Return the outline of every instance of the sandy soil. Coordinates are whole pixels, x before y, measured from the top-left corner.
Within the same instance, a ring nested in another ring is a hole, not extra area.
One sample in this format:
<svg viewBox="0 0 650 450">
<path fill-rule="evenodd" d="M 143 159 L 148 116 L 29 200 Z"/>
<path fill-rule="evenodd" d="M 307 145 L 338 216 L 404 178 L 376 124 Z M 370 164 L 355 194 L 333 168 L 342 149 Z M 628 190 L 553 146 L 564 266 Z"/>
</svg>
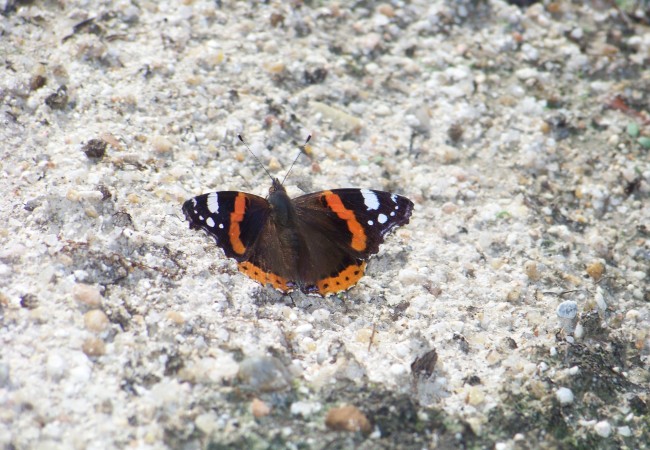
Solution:
<svg viewBox="0 0 650 450">
<path fill-rule="evenodd" d="M 648 401 L 650 344 L 649 271 L 650 114 L 650 8 L 644 2 L 529 2 L 479 1 L 343 2 L 139 1 L 22 1 L 0 0 L 0 174 L 0 447 L 8 449 L 237 448 L 642 448 L 650 442 Z M 179 207 L 190 197 L 211 191 L 236 189 L 265 196 L 271 181 L 236 138 L 240 132 L 273 176 L 283 176 L 309 133 L 313 154 L 299 158 L 285 184 L 291 195 L 348 186 L 385 190 L 408 196 L 416 204 L 411 223 L 390 235 L 357 287 L 326 299 L 300 295 L 284 296 L 249 280 L 204 234 L 189 230 Z"/>
</svg>

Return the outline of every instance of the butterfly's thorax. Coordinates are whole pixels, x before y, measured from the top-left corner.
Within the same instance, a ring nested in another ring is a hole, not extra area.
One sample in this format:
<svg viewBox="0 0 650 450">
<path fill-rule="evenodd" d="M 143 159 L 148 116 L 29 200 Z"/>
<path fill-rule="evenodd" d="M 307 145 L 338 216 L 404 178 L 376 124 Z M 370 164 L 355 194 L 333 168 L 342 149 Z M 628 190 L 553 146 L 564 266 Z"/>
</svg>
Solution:
<svg viewBox="0 0 650 450">
<path fill-rule="evenodd" d="M 270 219 L 274 224 L 274 229 L 277 234 L 277 238 L 281 245 L 285 249 L 284 258 L 286 267 L 291 273 L 286 275 L 292 275 L 296 276 L 300 274 L 300 268 L 309 260 L 310 256 L 306 250 L 307 248 L 304 238 L 301 234 L 297 222 L 296 211 L 284 187 L 280 184 L 278 180 L 274 180 L 268 199 L 271 210 Z"/>
<path fill-rule="evenodd" d="M 271 216 L 277 225 L 283 227 L 290 227 L 294 225 L 295 221 L 295 211 L 287 194 L 283 186 L 276 187 L 276 182 L 275 179 L 268 198 L 271 209 Z"/>
</svg>

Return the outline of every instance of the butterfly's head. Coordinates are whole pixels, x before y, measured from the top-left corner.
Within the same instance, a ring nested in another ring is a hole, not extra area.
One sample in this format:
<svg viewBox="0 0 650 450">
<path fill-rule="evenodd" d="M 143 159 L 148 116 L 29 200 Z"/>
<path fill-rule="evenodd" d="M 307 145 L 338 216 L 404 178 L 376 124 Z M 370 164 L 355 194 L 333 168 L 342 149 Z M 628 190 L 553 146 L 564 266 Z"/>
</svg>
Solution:
<svg viewBox="0 0 650 450">
<path fill-rule="evenodd" d="M 285 188 L 279 180 L 278 178 L 273 178 L 273 180 L 272 185 L 269 190 L 269 195 L 271 195 L 277 192 L 286 192 Z"/>
</svg>

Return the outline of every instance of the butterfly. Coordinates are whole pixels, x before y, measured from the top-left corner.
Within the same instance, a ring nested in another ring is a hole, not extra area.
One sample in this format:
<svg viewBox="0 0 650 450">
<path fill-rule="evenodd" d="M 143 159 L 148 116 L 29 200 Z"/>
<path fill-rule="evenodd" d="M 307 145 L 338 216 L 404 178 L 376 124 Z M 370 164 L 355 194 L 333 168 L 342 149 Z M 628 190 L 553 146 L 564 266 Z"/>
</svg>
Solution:
<svg viewBox="0 0 650 450">
<path fill-rule="evenodd" d="M 377 190 L 350 188 L 327 190 L 290 198 L 279 179 L 274 177 L 267 198 L 239 191 L 223 191 L 204 194 L 185 201 L 182 209 L 191 229 L 201 229 L 214 238 L 227 257 L 235 259 L 242 273 L 263 285 L 269 285 L 285 294 L 297 290 L 310 295 L 325 296 L 346 290 L 355 285 L 364 274 L 367 260 L 378 251 L 385 235 L 395 228 L 408 223 L 413 210 L 414 203 L 404 196 Z"/>
</svg>

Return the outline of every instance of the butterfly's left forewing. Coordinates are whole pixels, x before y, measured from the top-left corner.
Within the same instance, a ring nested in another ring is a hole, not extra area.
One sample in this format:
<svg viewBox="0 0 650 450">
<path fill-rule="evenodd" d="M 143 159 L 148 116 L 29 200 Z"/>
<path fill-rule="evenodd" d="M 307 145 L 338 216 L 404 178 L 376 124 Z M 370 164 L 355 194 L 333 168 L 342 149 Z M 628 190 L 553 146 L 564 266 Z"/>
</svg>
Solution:
<svg viewBox="0 0 650 450">
<path fill-rule="evenodd" d="M 185 202 L 182 209 L 190 225 L 190 228 L 203 230 L 215 239 L 218 246 L 223 249 L 227 257 L 233 258 L 239 262 L 244 261 L 256 242 L 262 229 L 267 222 L 270 210 L 268 202 L 264 198 L 251 194 L 235 191 L 222 191 L 197 196 Z"/>
</svg>

